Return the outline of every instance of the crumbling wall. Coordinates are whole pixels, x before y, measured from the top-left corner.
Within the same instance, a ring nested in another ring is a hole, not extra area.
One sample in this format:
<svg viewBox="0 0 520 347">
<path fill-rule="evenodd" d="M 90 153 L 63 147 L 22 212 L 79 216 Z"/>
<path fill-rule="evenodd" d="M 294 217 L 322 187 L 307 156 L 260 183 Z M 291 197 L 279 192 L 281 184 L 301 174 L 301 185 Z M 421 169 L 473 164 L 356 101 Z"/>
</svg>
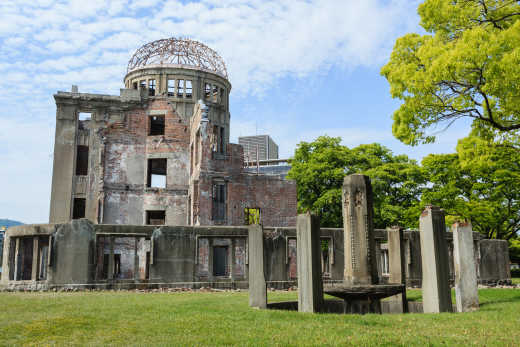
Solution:
<svg viewBox="0 0 520 347">
<path fill-rule="evenodd" d="M 164 210 L 166 215 L 166 224 L 184 225 L 187 220 L 187 203 L 189 160 L 189 137 L 188 126 L 185 119 L 179 116 L 166 98 L 157 98 L 147 104 L 147 108 L 137 108 L 127 112 L 120 122 L 115 122 L 104 130 L 105 142 L 104 202 L 103 217 L 103 223 L 116 224 L 145 224 L 145 211 L 150 210 Z M 166 187 L 148 187 L 148 160 L 157 158 L 167 159 Z M 164 117 L 164 135 L 148 135 L 150 128 L 150 118 L 156 116 Z"/>
</svg>

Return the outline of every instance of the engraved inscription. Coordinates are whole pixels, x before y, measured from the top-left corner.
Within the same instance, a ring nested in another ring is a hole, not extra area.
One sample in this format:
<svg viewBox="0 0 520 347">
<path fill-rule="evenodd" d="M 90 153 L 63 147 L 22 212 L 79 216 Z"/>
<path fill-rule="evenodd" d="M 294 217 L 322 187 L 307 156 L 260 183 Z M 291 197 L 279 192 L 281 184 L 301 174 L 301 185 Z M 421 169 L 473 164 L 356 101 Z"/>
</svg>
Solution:
<svg viewBox="0 0 520 347">
<path fill-rule="evenodd" d="M 354 203 L 356 207 L 361 206 L 363 202 L 363 193 L 359 190 L 357 190 L 355 195 L 355 199 Z"/>
<path fill-rule="evenodd" d="M 367 259 L 367 263 L 369 266 L 369 270 L 370 268 L 371 261 L 370 244 L 369 225 L 368 214 L 364 214 L 364 221 L 365 227 L 364 229 L 366 241 L 366 249 Z"/>
<path fill-rule="evenodd" d="M 359 238 L 357 237 L 356 222 L 355 218 L 352 216 L 350 216 L 350 225 L 351 231 L 350 229 L 351 253 L 351 257 L 352 267 L 353 271 L 354 271 L 358 270 L 359 266 L 358 260 L 357 257 L 356 250 L 359 249 Z"/>
</svg>

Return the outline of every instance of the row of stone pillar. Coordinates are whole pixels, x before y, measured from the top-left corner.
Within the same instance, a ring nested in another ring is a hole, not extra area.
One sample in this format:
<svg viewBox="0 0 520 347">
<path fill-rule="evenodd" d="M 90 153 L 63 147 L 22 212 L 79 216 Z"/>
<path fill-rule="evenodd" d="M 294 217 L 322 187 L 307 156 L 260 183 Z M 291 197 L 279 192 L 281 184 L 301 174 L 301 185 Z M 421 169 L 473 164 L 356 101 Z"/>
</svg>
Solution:
<svg viewBox="0 0 520 347">
<path fill-rule="evenodd" d="M 358 175 L 345 176 L 343 192 L 344 244 L 345 263 L 344 284 L 349 287 L 378 285 L 373 234 L 373 210 L 371 182 L 367 176 Z M 449 283 L 449 257 L 444 233 L 446 232 L 443 209 L 433 206 L 427 206 L 420 216 L 420 225 L 421 241 L 423 312 L 452 312 L 451 290 Z M 323 283 L 321 275 L 320 238 L 320 225 L 317 217 L 308 213 L 297 217 L 298 306 L 300 312 L 318 312 L 323 303 Z M 478 300 L 476 266 L 473 254 L 473 239 L 471 225 L 467 223 L 456 223 L 453 227 L 455 283 L 457 311 L 462 312 L 478 309 Z M 267 303 L 263 253 L 263 234 L 261 226 L 251 226 L 249 230 L 249 263 L 250 305 L 254 307 L 265 308 Z M 405 265 L 402 229 L 397 227 L 388 229 L 388 243 L 390 274 L 390 283 L 405 285 Z M 404 288 L 398 298 L 402 306 L 402 312 L 407 312 L 406 292 Z"/>
</svg>

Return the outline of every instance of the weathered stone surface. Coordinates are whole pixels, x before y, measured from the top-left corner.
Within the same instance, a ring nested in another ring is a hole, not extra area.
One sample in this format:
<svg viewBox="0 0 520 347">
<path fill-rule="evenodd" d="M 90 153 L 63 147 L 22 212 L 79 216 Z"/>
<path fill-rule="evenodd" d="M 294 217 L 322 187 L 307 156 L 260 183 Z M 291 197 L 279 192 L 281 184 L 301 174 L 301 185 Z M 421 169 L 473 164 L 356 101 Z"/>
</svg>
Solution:
<svg viewBox="0 0 520 347">
<path fill-rule="evenodd" d="M 506 240 L 481 240 L 479 243 L 480 252 L 479 275 L 479 282 L 483 284 L 488 284 L 509 283 L 511 279 L 509 252 L 508 244 Z"/>
<path fill-rule="evenodd" d="M 265 278 L 264 255 L 264 240 L 262 227 L 259 225 L 252 225 L 248 227 L 249 263 L 249 306 L 263 309 L 267 307 L 267 290 Z"/>
<path fill-rule="evenodd" d="M 195 268 L 194 259 L 196 240 L 196 236 L 192 227 L 168 227 L 164 226 L 154 230 L 151 239 L 153 245 L 152 250 L 153 263 L 150 267 L 150 279 L 154 282 L 189 282 L 193 281 Z"/>
<path fill-rule="evenodd" d="M 465 312 L 477 310 L 479 306 L 478 291 L 476 269 L 476 265 L 474 257 L 473 236 L 472 228 L 470 223 L 465 223 L 457 222 L 452 226 L 454 249 L 455 286 L 456 296 L 456 303 L 458 312 Z"/>
<path fill-rule="evenodd" d="M 80 219 L 64 224 L 59 225 L 56 231 L 53 235 L 51 250 L 51 263 L 52 271 L 48 271 L 53 283 L 64 285 L 73 285 L 77 284 L 84 285 L 93 283 L 95 276 L 95 241 L 96 235 L 93 224 L 89 221 L 85 219 Z"/>
<path fill-rule="evenodd" d="M 343 216 L 345 236 L 344 241 L 345 266 L 344 281 L 351 285 L 374 284 L 378 284 L 377 265 L 375 257 L 375 245 L 373 221 L 372 189 L 369 177 L 358 174 L 345 176 L 343 186 Z"/>
<path fill-rule="evenodd" d="M 320 224 L 319 217 L 308 213 L 297 216 L 297 248 L 298 252 L 297 256 L 298 262 L 298 310 L 301 312 L 319 312 L 323 301 L 323 286 L 321 268 L 321 259 Z"/>
<path fill-rule="evenodd" d="M 387 228 L 388 238 L 388 246 L 389 268 L 390 275 L 389 278 L 389 283 L 406 285 L 405 266 L 404 241 L 404 237 L 403 228 L 398 227 Z M 401 303 L 401 310 L 403 313 L 407 311 L 408 306 L 406 298 L 406 290 L 403 290 L 403 292 L 395 296 L 395 300 Z"/>
<path fill-rule="evenodd" d="M 423 303 L 424 313 L 452 312 L 451 293 L 449 283 L 449 272 L 448 255 L 445 236 L 446 231 L 444 217 L 444 213 L 440 208 L 433 206 L 427 206 L 420 216 L 420 222 L 422 265 L 422 281 Z"/>
</svg>

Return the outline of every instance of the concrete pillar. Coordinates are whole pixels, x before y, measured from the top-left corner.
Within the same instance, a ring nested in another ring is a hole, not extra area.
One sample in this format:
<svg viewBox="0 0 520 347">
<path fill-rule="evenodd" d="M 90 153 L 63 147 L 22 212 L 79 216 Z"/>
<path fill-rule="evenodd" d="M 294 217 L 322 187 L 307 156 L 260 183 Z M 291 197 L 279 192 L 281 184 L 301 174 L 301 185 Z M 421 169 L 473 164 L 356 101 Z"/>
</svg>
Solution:
<svg viewBox="0 0 520 347">
<path fill-rule="evenodd" d="M 17 281 L 21 280 L 20 276 L 21 268 L 20 270 L 21 265 L 21 261 L 20 244 L 21 238 L 16 236 L 15 240 L 15 244 L 14 263 L 14 280 Z"/>
<path fill-rule="evenodd" d="M 249 307 L 266 308 L 267 306 L 267 292 L 264 268 L 264 258 L 263 231 L 261 225 L 250 225 L 248 228 L 248 241 L 249 263 Z"/>
<path fill-rule="evenodd" d="M 387 229 L 388 247 L 389 269 L 390 274 L 389 279 L 389 284 L 402 284 L 406 285 L 405 265 L 405 255 L 404 242 L 403 229 L 399 227 L 392 227 Z M 406 287 L 405 287 L 402 294 L 395 295 L 396 300 L 399 301 L 402 312 L 404 313 L 408 311 L 408 306 L 406 296 Z"/>
<path fill-rule="evenodd" d="M 139 272 L 139 258 L 138 251 L 139 239 L 138 237 L 134 237 L 134 281 L 136 281 L 140 279 Z"/>
<path fill-rule="evenodd" d="M 319 217 L 311 214 L 309 212 L 297 216 L 297 260 L 298 282 L 298 310 L 301 312 L 319 312 L 323 302 L 323 284 L 321 270 L 321 253 L 320 230 L 320 224 Z"/>
<path fill-rule="evenodd" d="M 61 223 L 70 221 L 72 210 L 73 182 L 75 165 L 76 149 L 77 125 L 77 106 L 73 105 L 68 105 L 57 102 L 56 123 L 52 184 L 50 207 L 50 215 L 49 219 L 50 223 Z"/>
<path fill-rule="evenodd" d="M 456 302 L 458 312 L 465 312 L 478 310 L 479 305 L 476 269 L 474 256 L 473 237 L 472 227 L 470 223 L 464 223 L 458 222 L 453 225 L 452 231 L 453 233 L 454 257 L 455 280 Z"/>
<path fill-rule="evenodd" d="M 344 232 L 344 247 L 345 261 L 344 280 L 346 284 L 353 285 L 369 285 L 378 283 L 377 262 L 375 258 L 375 243 L 373 223 L 373 202 L 372 189 L 369 177 L 358 174 L 345 176 L 343 186 L 343 210 Z"/>
<path fill-rule="evenodd" d="M 33 250 L 32 263 L 32 267 L 31 280 L 33 281 L 37 281 L 39 276 L 39 237 L 37 236 L 33 236 Z"/>
<path fill-rule="evenodd" d="M 444 211 L 435 206 L 427 206 L 420 216 L 420 237 L 422 261 L 422 285 L 423 307 L 424 313 L 452 312 L 451 292 L 449 282 L 449 273 L 448 254 L 445 236 L 446 231 L 445 222 Z"/>
</svg>

